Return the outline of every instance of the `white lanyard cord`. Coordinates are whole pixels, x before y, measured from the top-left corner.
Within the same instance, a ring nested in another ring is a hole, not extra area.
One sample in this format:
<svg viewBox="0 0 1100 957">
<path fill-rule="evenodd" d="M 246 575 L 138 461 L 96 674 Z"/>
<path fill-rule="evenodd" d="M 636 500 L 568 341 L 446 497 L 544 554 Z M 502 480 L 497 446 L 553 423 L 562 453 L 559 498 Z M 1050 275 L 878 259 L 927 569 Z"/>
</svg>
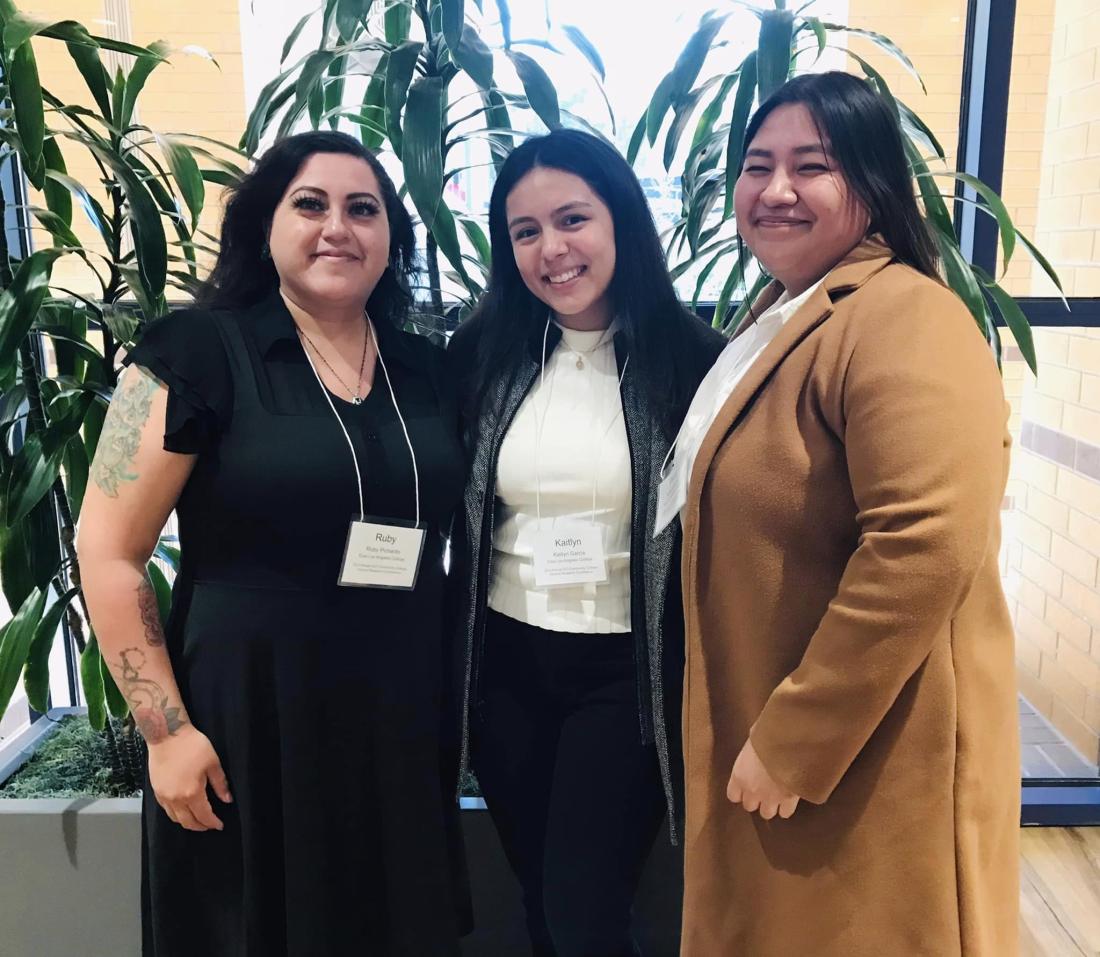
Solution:
<svg viewBox="0 0 1100 957">
<path fill-rule="evenodd" d="M 333 402 L 329 391 L 325 386 L 307 349 L 303 346 L 303 352 L 327 402 L 341 428 L 351 454 L 356 474 L 360 521 L 365 521 L 365 509 L 362 477 L 356 451 L 347 429 Z M 367 317 L 368 330 L 375 344 L 376 352 L 384 374 L 394 407 L 404 434 L 412 460 L 416 501 L 416 525 L 420 525 L 420 505 L 418 472 L 415 454 L 404 419 L 401 413 L 371 320 Z"/>
<path fill-rule="evenodd" d="M 536 417 L 535 450 L 534 462 L 535 468 L 536 511 L 539 528 L 542 523 L 541 498 L 541 441 L 552 395 L 552 391 L 544 404 L 541 417 Z M 619 408 L 614 412 L 598 441 L 594 466 L 592 493 L 591 524 L 595 525 L 597 497 L 599 460 L 604 446 L 604 441 L 623 411 L 620 398 Z M 542 343 L 540 380 L 536 398 L 541 398 L 546 378 L 546 350 L 548 338 L 548 332 L 551 320 L 548 315 Z M 629 362 L 628 355 L 618 380 L 617 394 L 621 396 L 621 389 Z"/>
<path fill-rule="evenodd" d="M 391 381 L 373 324 L 368 316 L 368 326 L 375 343 L 376 352 L 389 388 L 392 402 L 403 432 L 410 455 L 413 469 L 415 502 L 415 517 L 416 527 L 420 526 L 420 498 L 418 468 L 414 448 L 407 427 L 396 398 L 396 394 Z"/>
</svg>

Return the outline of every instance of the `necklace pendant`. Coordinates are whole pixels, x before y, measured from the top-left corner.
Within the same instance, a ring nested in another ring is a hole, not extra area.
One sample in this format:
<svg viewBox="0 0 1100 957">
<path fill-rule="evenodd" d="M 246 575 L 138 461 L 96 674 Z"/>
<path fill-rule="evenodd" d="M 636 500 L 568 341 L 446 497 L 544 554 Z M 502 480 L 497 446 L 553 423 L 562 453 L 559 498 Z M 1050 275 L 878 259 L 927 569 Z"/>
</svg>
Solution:
<svg viewBox="0 0 1100 957">
<path fill-rule="evenodd" d="M 354 395 L 351 400 L 353 405 L 358 406 L 362 404 L 363 400 L 359 395 Z"/>
<path fill-rule="evenodd" d="M 576 362 L 576 368 L 581 371 L 584 367 L 584 361 L 582 356 L 578 356 Z"/>
</svg>

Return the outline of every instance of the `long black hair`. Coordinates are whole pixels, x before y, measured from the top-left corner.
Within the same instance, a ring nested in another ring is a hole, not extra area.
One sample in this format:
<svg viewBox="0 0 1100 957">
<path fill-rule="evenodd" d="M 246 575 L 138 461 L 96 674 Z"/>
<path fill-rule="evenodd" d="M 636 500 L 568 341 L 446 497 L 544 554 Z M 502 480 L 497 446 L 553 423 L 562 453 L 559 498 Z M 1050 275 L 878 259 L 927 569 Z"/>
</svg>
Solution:
<svg viewBox="0 0 1100 957">
<path fill-rule="evenodd" d="M 913 179 L 907 161 L 898 119 L 887 103 L 868 83 L 844 72 L 832 71 L 793 77 L 761 104 L 747 126 L 743 147 L 747 151 L 763 123 L 774 110 L 785 105 L 800 104 L 806 107 L 846 180 L 871 215 L 868 233 L 879 233 L 898 260 L 940 282 L 937 248 L 916 202 Z"/>
<path fill-rule="evenodd" d="M 490 200 L 489 227 L 493 258 L 487 287 L 470 322 L 478 326 L 477 350 L 470 380 L 464 384 L 474 413 L 482 411 L 491 385 L 498 376 L 517 369 L 533 332 L 542 330 L 549 308 L 526 288 L 515 261 L 506 216 L 506 200 L 519 181 L 536 167 L 560 170 L 581 177 L 609 208 L 614 228 L 616 260 L 609 291 L 613 315 L 618 317 L 629 355 L 631 370 L 664 430 L 674 432 L 694 390 L 687 337 L 700 334 L 691 327 L 703 324 L 680 303 L 668 273 L 660 240 L 641 186 L 630 166 L 614 147 L 597 137 L 581 131 L 560 129 L 526 141 L 509 155 L 498 175 Z"/>
<path fill-rule="evenodd" d="M 243 309 L 264 299 L 279 286 L 279 277 L 265 249 L 272 218 L 290 183 L 310 157 L 319 153 L 346 154 L 363 160 L 376 175 L 386 211 L 390 233 L 389 263 L 366 304 L 372 318 L 401 326 L 412 305 L 411 278 L 416 268 L 414 231 L 410 215 L 399 199 L 394 184 L 373 153 L 348 134 L 331 131 L 313 131 L 290 136 L 275 143 L 238 184 L 230 188 L 222 223 L 219 253 L 214 268 L 196 297 L 198 303 L 212 308 Z"/>
</svg>

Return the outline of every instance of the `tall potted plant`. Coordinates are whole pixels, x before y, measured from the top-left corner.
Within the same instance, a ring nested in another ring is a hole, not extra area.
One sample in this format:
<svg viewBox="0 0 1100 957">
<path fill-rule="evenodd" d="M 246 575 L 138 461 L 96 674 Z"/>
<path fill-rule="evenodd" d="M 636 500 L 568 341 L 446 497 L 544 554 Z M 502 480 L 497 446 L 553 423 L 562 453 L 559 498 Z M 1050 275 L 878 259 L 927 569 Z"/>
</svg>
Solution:
<svg viewBox="0 0 1100 957">
<path fill-rule="evenodd" d="M 136 785 L 140 778 L 139 741 L 128 722 L 114 727 L 107 718 L 127 719 L 128 708 L 100 657 L 94 635 L 88 633 L 73 533 L 115 379 L 118 351 L 131 342 L 142 323 L 166 311 L 168 289 L 190 291 L 198 280 L 199 258 L 208 237 L 198 228 L 208 183 L 226 184 L 242 173 L 232 147 L 191 135 L 161 134 L 133 120 L 139 96 L 150 75 L 167 61 L 169 50 L 163 43 L 140 46 L 97 36 L 75 21 L 44 22 L 19 12 L 11 0 L 0 0 L 0 100 L 8 120 L 0 129 L 0 163 L 9 164 L 16 185 L 23 176 L 41 193 L 43 205 L 23 202 L 21 190 L 0 191 L 0 213 L 21 223 L 20 248 L 9 248 L 6 232 L 0 232 L 0 580 L 13 617 L 0 631 L 0 717 L 8 707 L 21 675 L 29 703 L 41 713 L 49 707 L 49 657 L 61 624 L 79 659 L 80 678 L 91 724 L 106 733 L 115 775 Z M 33 42 L 63 43 L 86 85 L 90 107 L 63 102 L 40 81 Z M 52 281 L 54 266 L 63 257 L 80 257 L 98 287 L 93 296 L 58 287 Z M 99 181 L 88 185 L 70 175 L 66 162 L 79 151 L 89 156 Z M 165 612 L 170 588 L 158 565 L 150 563 L 149 573 Z M 100 56 L 106 50 L 133 57 L 129 67 L 110 74 Z M 91 240 L 82 240 L 72 226 L 77 209 L 90 226 Z M 179 557 L 169 545 L 161 545 L 157 556 L 172 565 Z M 32 231 L 52 244 L 33 250 Z"/>
<path fill-rule="evenodd" d="M 561 107 L 557 91 L 545 69 L 523 47 L 561 55 L 560 46 L 571 45 L 591 68 L 592 80 L 601 90 L 604 68 L 598 52 L 577 26 L 564 26 L 547 40 L 513 39 L 507 0 L 493 0 L 502 43 L 494 49 L 484 41 L 490 27 L 483 0 L 392 0 L 384 4 L 368 0 L 327 0 L 320 11 L 303 16 L 284 41 L 283 63 L 306 30 L 319 25 L 318 46 L 285 69 L 260 92 L 240 145 L 249 156 L 258 151 L 264 132 L 274 127 L 277 136 L 286 135 L 307 117 L 313 128 L 347 121 L 358 127 L 363 143 L 373 149 L 390 151 L 400 161 L 405 187 L 426 230 L 427 282 L 423 290 L 432 308 L 424 318 L 441 319 L 445 310 L 443 279 L 450 279 L 449 291 L 469 306 L 482 291 L 489 266 L 489 243 L 478 217 L 447 205 L 446 186 L 454 177 L 475 166 L 500 166 L 516 139 L 529 133 L 513 125 L 517 110 L 552 130 L 567 120 L 582 126 L 587 123 Z M 466 167 L 455 159 L 458 146 L 473 142 L 485 144 L 483 160 Z M 498 67 L 509 62 L 522 86 L 522 94 L 502 88 Z M 441 272 L 440 252 L 451 270 Z"/>
<path fill-rule="evenodd" d="M 682 214 L 671 230 L 668 245 L 669 264 L 677 278 L 698 269 L 693 302 L 697 303 L 705 283 L 716 270 L 729 270 L 716 302 L 714 324 L 730 333 L 739 326 L 752 299 L 771 278 L 761 269 L 738 305 L 733 298 L 746 282 L 745 270 L 752 256 L 740 256 L 732 200 L 747 126 L 754 104 L 763 101 L 797 71 L 808 69 L 829 48 L 841 50 L 897 115 L 926 217 L 941 254 L 946 281 L 958 293 L 1000 358 L 999 319 L 1008 326 L 1033 373 L 1037 368 L 1031 329 L 1020 307 L 993 276 L 967 261 L 961 251 L 954 221 L 955 196 L 942 191 L 939 183 L 962 183 L 973 192 L 957 198 L 997 221 L 1005 269 L 1020 244 L 1061 290 L 1057 274 L 1037 247 L 1017 228 L 999 196 L 977 178 L 944 166 L 945 150 L 918 113 L 893 94 L 885 78 L 865 56 L 847 46 L 848 37 L 885 51 L 924 87 L 913 61 L 888 37 L 873 31 L 827 22 L 806 13 L 809 3 L 790 10 L 785 0 L 772 0 L 773 7 L 751 8 L 759 23 L 756 44 L 732 70 L 720 70 L 700 80 L 712 51 L 719 45 L 733 10 L 706 12 L 672 67 L 657 84 L 647 109 L 633 130 L 628 157 L 633 163 L 644 143 L 655 146 L 664 130 L 663 162 L 670 171 L 686 134 L 693 130 L 682 167 Z"/>
</svg>

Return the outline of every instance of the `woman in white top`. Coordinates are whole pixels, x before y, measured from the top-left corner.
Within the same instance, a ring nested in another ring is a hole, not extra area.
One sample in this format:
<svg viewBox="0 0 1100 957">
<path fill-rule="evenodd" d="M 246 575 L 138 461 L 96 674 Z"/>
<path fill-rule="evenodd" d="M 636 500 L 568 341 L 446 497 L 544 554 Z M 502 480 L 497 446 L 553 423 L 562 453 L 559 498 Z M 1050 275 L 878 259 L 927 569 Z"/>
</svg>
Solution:
<svg viewBox="0 0 1100 957">
<path fill-rule="evenodd" d="M 609 144 L 582 132 L 561 130 L 526 142 L 512 153 L 500 172 L 489 207 L 494 270 L 477 312 L 456 334 L 448 352 L 464 398 L 466 435 L 472 463 L 463 522 L 456 523 L 456 581 L 465 676 L 464 716 L 469 754 L 508 857 L 523 887 L 530 934 L 536 957 L 616 957 L 638 953 L 630 935 L 631 904 L 641 869 L 667 810 L 674 840 L 682 773 L 678 736 L 683 621 L 677 572 L 678 526 L 653 535 L 661 465 L 697 385 L 722 347 L 724 341 L 678 303 L 644 195 L 630 167 Z"/>
</svg>

